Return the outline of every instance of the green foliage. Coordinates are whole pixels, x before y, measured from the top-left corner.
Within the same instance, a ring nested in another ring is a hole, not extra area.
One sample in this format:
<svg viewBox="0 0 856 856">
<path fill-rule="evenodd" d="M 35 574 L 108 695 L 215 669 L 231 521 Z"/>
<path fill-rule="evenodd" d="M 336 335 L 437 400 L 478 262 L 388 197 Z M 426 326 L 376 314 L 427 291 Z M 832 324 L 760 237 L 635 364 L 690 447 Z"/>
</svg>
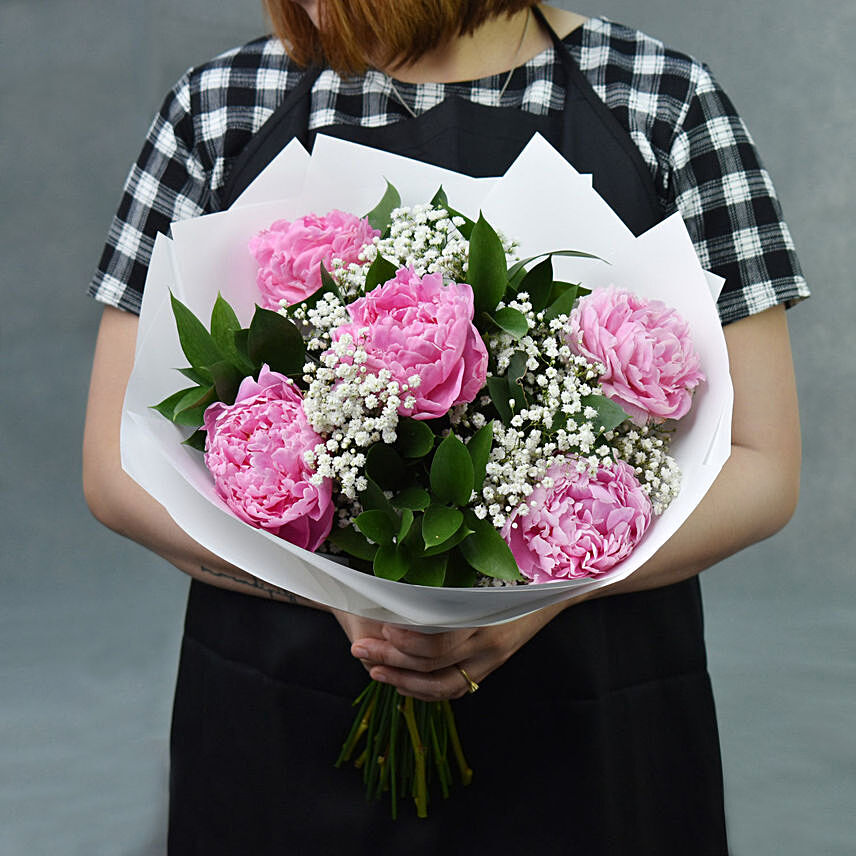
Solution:
<svg viewBox="0 0 856 856">
<path fill-rule="evenodd" d="M 470 455 L 473 467 L 473 490 L 480 490 L 484 482 L 486 467 L 488 462 L 493 439 L 493 420 L 478 430 L 469 441 L 467 445 L 467 450 Z"/>
<path fill-rule="evenodd" d="M 393 581 L 401 580 L 407 573 L 411 562 L 406 548 L 400 545 L 385 544 L 379 547 L 373 561 L 373 569 L 376 576 Z"/>
<path fill-rule="evenodd" d="M 498 235 L 481 214 L 470 235 L 467 281 L 472 287 L 474 295 L 475 314 L 492 313 L 503 296 L 508 283 L 505 253 Z"/>
<path fill-rule="evenodd" d="M 393 544 L 396 534 L 395 522 L 382 510 L 372 509 L 363 512 L 356 518 L 354 522 L 358 529 L 370 541 L 379 545 Z"/>
<path fill-rule="evenodd" d="M 463 521 L 463 513 L 457 508 L 452 508 L 441 505 L 431 505 L 424 513 L 422 528 L 422 535 L 426 549 L 439 546 L 452 537 L 459 529 Z"/>
<path fill-rule="evenodd" d="M 384 490 L 396 490 L 402 487 L 407 476 L 403 459 L 393 447 L 382 442 L 377 442 L 370 447 L 366 455 L 365 473 L 372 479 Z"/>
<path fill-rule="evenodd" d="M 467 526 L 473 530 L 472 534 L 461 543 L 458 548 L 468 563 L 476 570 L 487 576 L 501 580 L 510 581 L 522 579 L 512 553 L 500 534 L 489 521 L 478 519 L 472 511 L 467 510 L 464 515 Z"/>
<path fill-rule="evenodd" d="M 517 309 L 505 307 L 496 311 L 493 316 L 489 316 L 495 325 L 509 334 L 516 339 L 520 339 L 528 332 L 529 328 L 528 322 L 525 315 Z"/>
<path fill-rule="evenodd" d="M 469 500 L 473 489 L 473 464 L 465 445 L 451 432 L 439 445 L 434 455 L 430 470 L 430 484 L 432 492 L 441 502 L 464 506 Z"/>
<path fill-rule="evenodd" d="M 287 376 L 293 376 L 302 374 L 305 358 L 305 346 L 302 336 L 293 322 L 273 311 L 257 307 L 250 325 L 248 343 L 248 354 L 255 366 L 259 367 L 266 363 L 271 369 Z"/>
<path fill-rule="evenodd" d="M 369 561 L 373 560 L 378 548 L 376 544 L 372 544 L 363 534 L 352 527 L 348 526 L 343 528 L 334 528 L 328 539 L 332 543 L 343 551 L 356 558 Z"/>
<path fill-rule="evenodd" d="M 387 184 L 386 189 L 381 199 L 375 207 L 365 215 L 371 226 L 380 231 L 383 236 L 386 232 L 390 223 L 392 211 L 401 205 L 401 198 L 399 193 L 395 187 L 387 180 Z"/>
<path fill-rule="evenodd" d="M 436 557 L 418 558 L 412 559 L 405 578 L 408 583 L 419 585 L 437 587 L 444 585 L 448 555 L 441 555 Z"/>
<path fill-rule="evenodd" d="M 365 293 L 368 293 L 378 286 L 387 282 L 395 277 L 397 268 L 394 264 L 379 254 L 378 254 L 370 266 L 366 274 L 365 285 Z"/>
<path fill-rule="evenodd" d="M 593 394 L 580 399 L 583 407 L 592 407 L 597 410 L 597 425 L 600 431 L 608 431 L 615 428 L 631 416 L 618 404 L 603 395 Z"/>
<path fill-rule="evenodd" d="M 399 453 L 406 458 L 417 459 L 425 456 L 434 448 L 435 438 L 434 432 L 424 421 L 407 418 L 401 418 L 396 429 L 397 438 L 395 446 Z"/>
</svg>

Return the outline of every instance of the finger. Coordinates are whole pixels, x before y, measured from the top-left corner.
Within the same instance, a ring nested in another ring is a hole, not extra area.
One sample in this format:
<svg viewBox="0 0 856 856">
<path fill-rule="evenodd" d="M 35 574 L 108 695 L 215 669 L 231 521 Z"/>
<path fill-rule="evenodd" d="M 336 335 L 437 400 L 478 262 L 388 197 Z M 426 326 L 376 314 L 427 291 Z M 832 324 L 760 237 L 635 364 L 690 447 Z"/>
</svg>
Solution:
<svg viewBox="0 0 856 856">
<path fill-rule="evenodd" d="M 465 658 L 468 653 L 467 647 L 434 657 L 415 656 L 402 651 L 389 642 L 367 638 L 356 641 L 351 647 L 352 655 L 362 660 L 370 660 L 378 664 L 401 670 L 425 673 L 434 672 L 452 666 L 461 659 Z"/>
<path fill-rule="evenodd" d="M 369 674 L 374 680 L 394 686 L 402 696 L 411 696 L 421 701 L 432 702 L 457 699 L 470 692 L 469 684 L 456 667 L 452 667 L 427 674 L 396 669 L 385 666 L 379 666 L 371 669 Z"/>
<path fill-rule="evenodd" d="M 475 629 L 450 631 L 434 634 L 429 634 L 390 625 L 385 625 L 383 629 L 383 637 L 403 653 L 416 657 L 452 661 L 454 653 L 474 635 Z"/>
</svg>

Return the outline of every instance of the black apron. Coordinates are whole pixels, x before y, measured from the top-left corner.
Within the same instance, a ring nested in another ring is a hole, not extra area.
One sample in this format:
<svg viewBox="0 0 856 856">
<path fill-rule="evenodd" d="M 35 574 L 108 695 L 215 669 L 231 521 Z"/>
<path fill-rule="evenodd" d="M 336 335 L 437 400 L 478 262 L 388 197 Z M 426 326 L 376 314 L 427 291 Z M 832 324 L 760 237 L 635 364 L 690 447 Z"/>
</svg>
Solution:
<svg viewBox="0 0 856 856">
<path fill-rule="evenodd" d="M 397 822 L 390 819 L 388 801 L 366 804 L 359 772 L 331 766 L 354 715 L 351 703 L 368 679 L 334 618 L 328 613 L 232 593 L 194 581 L 191 585 L 173 718 L 169 843 L 172 856 L 320 854 L 537 854 L 724 856 L 726 852 L 719 744 L 704 647 L 699 584 L 693 580 L 638 594 L 607 597 L 567 609 L 483 683 L 481 691 L 454 702 L 459 729 L 475 777 L 470 787 L 455 787 L 450 799 L 432 798 L 428 820 L 416 820 L 411 803 L 402 801 Z M 542 118 L 513 108 L 489 108 L 452 97 L 418 117 L 380 128 L 326 127 L 322 132 L 476 176 L 501 175 L 536 131 L 542 133 L 580 172 L 593 174 L 594 186 L 637 235 L 663 218 L 650 174 L 628 135 L 593 91 L 564 45 L 552 34 L 565 73 L 565 111 Z M 316 135 L 307 128 L 310 93 L 317 71 L 310 71 L 251 142 L 234 167 L 223 202 L 228 206 L 288 141 L 296 136 L 310 149 Z"/>
</svg>

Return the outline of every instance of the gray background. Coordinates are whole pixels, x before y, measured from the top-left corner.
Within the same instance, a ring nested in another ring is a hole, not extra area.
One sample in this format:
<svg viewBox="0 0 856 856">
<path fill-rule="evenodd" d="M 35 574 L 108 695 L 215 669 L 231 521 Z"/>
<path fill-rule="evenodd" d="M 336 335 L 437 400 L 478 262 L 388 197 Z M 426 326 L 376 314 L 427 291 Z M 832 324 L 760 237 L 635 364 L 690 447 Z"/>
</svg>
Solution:
<svg viewBox="0 0 856 856">
<path fill-rule="evenodd" d="M 154 854 L 163 852 L 168 722 L 186 580 L 163 562 L 99 527 L 87 514 L 79 487 L 79 451 L 87 377 L 99 311 L 84 295 L 126 172 L 163 94 L 184 68 L 263 31 L 257 0 L 181 0 L 0 0 L 2 163 L 2 403 L 0 410 L 2 587 L 0 596 L 0 851 L 4 854 Z M 747 120 L 777 185 L 815 297 L 790 314 L 803 414 L 805 457 L 803 497 L 796 518 L 783 533 L 704 574 L 709 650 L 721 721 L 729 822 L 734 854 L 853 854 L 856 838 L 850 815 L 856 805 L 856 657 L 853 498 L 856 476 L 849 445 L 854 419 L 854 290 L 850 249 L 854 236 L 854 53 L 856 6 L 852 0 L 821 0 L 810 6 L 788 0 L 694 4 L 665 0 L 605 0 L 598 6 L 586 0 L 581 12 L 601 13 L 649 32 L 709 63 Z"/>
</svg>

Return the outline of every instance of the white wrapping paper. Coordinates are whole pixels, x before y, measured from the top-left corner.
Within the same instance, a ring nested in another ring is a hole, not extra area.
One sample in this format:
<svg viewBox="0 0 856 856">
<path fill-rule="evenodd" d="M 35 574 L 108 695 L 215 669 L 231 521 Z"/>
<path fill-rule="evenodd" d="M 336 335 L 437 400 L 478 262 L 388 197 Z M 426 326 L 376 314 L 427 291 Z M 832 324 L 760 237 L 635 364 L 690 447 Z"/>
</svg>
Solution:
<svg viewBox="0 0 856 856">
<path fill-rule="evenodd" d="M 498 623 L 627 577 L 671 537 L 702 499 L 729 456 L 732 395 L 726 350 L 713 296 L 722 283 L 702 270 L 680 216 L 671 217 L 637 239 L 591 187 L 590 178 L 577 173 L 543 138 L 535 137 L 501 179 L 477 179 L 321 135 L 310 158 L 298 143 L 291 143 L 248 188 L 231 210 L 173 224 L 172 239 L 160 236 L 156 242 L 142 304 L 134 368 L 126 392 L 121 435 L 122 467 L 161 504 L 190 536 L 227 561 L 271 583 L 318 602 L 374 619 L 431 629 L 476 626 Z M 681 493 L 662 516 L 656 518 L 632 556 L 601 578 L 502 588 L 455 589 L 423 587 L 380 579 L 303 550 L 235 518 L 217 495 L 200 453 L 181 445 L 182 431 L 150 408 L 185 383 L 175 369 L 185 365 L 169 303 L 170 290 L 206 322 L 218 291 L 233 305 L 245 326 L 260 296 L 255 283 L 255 264 L 246 247 L 251 236 L 277 219 L 291 219 L 336 208 L 361 214 L 372 208 L 384 191 L 387 178 L 398 188 L 404 204 L 427 202 L 442 183 L 452 206 L 475 219 L 481 209 L 492 225 L 519 241 L 521 258 L 556 249 L 577 249 L 598 255 L 609 262 L 553 257 L 557 277 L 597 288 L 613 283 L 672 305 L 688 319 L 708 381 L 697 391 L 691 413 L 681 421 L 672 449 L 684 475 Z"/>
</svg>

